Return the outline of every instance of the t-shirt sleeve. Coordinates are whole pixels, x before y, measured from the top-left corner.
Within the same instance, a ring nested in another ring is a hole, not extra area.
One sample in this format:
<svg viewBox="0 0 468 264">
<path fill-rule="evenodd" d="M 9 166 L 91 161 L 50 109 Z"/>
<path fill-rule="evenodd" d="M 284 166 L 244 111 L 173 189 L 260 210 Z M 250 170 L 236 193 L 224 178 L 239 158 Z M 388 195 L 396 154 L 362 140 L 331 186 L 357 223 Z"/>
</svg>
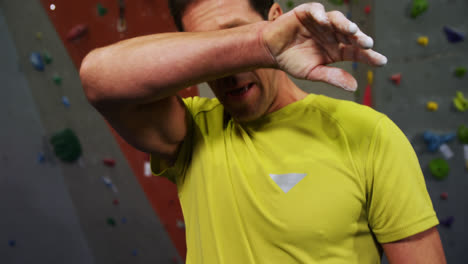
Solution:
<svg viewBox="0 0 468 264">
<path fill-rule="evenodd" d="M 378 122 L 371 141 L 366 169 L 368 202 L 367 207 L 369 224 L 377 239 L 381 243 L 393 242 L 419 233 L 439 224 L 433 205 L 427 190 L 424 177 L 417 157 L 410 143 L 403 133 L 388 117 L 384 116 Z"/>
<path fill-rule="evenodd" d="M 186 170 L 191 158 L 191 152 L 193 133 L 193 127 L 194 123 L 193 118 L 194 101 L 197 101 L 191 97 L 181 99 L 186 107 L 187 129 L 187 134 L 184 140 L 179 148 L 176 160 L 174 164 L 169 164 L 165 161 L 153 155 L 150 156 L 150 160 L 151 168 L 153 175 L 158 176 L 164 177 L 177 184 L 178 180 L 185 175 Z"/>
</svg>

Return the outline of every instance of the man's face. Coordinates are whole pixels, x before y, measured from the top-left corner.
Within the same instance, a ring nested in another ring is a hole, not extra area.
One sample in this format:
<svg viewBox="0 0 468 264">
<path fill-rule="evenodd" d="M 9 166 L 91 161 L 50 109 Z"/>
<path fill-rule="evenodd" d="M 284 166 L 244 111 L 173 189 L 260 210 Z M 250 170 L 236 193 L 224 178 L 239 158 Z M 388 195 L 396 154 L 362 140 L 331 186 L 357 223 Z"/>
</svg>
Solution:
<svg viewBox="0 0 468 264">
<path fill-rule="evenodd" d="M 258 69 L 249 72 L 245 72 L 226 77 L 208 82 L 208 83 L 216 96 L 224 106 L 227 112 L 231 114 L 233 118 L 240 122 L 255 120 L 266 113 L 272 104 L 277 93 L 277 89 L 275 85 L 275 70 L 271 69 Z M 186 31 L 191 32 L 209 31 L 230 28 L 258 22 L 263 20 L 262 16 L 251 7 L 248 0 L 198 0 L 188 6 L 182 18 L 183 25 Z"/>
</svg>

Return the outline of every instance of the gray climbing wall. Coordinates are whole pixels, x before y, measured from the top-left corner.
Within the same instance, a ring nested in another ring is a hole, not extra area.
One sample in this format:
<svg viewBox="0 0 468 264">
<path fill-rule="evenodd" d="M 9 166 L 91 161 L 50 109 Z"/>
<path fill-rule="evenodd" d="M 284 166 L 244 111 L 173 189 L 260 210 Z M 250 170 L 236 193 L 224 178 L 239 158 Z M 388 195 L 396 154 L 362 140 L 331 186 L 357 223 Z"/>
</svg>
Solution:
<svg viewBox="0 0 468 264">
<path fill-rule="evenodd" d="M 388 57 L 389 61 L 387 66 L 376 71 L 374 90 L 376 108 L 390 117 L 403 131 L 411 141 L 418 155 L 426 180 L 427 186 L 439 219 L 444 220 L 451 216 L 455 217 L 452 227 L 438 226 L 447 257 L 448 263 L 468 263 L 467 251 L 468 247 L 468 192 L 468 171 L 465 167 L 462 146 L 458 140 L 448 143 L 455 156 L 447 161 L 451 168 L 449 175 L 445 181 L 438 181 L 433 178 L 428 168 L 429 162 L 435 158 L 445 158 L 441 152 L 432 153 L 428 151 L 421 134 L 427 130 L 440 134 L 455 132 L 461 124 L 468 126 L 468 112 L 459 112 L 454 109 L 452 101 L 457 90 L 468 96 L 468 75 L 458 79 L 454 75 L 455 68 L 461 66 L 468 67 L 468 41 L 454 44 L 448 42 L 442 30 L 444 26 L 449 26 L 466 34 L 468 33 L 468 0 L 429 0 L 429 10 L 414 20 L 408 16 L 410 0 L 399 1 L 375 1 L 375 33 L 377 41 L 376 48 Z M 436 101 L 440 107 L 437 112 L 431 112 L 425 108 L 428 101 Z M 389 77 L 396 73 L 402 73 L 401 85 L 397 86 L 390 81 Z M 427 36 L 430 44 L 426 47 L 416 44 L 419 36 Z M 448 200 L 441 200 L 440 196 L 443 191 L 448 193 Z"/>
<path fill-rule="evenodd" d="M 30 88 L 19 63 L 17 52 L 9 33 L 3 14 L 0 9 L 0 76 L 1 83 L 0 96 L 0 122 L 3 126 L 0 130 L 0 203 L 1 212 L 0 225 L 0 263 L 94 263 L 94 259 L 83 234 L 76 212 L 64 181 L 63 172 L 59 166 L 46 166 L 38 162 L 37 157 L 44 143 L 45 130 L 30 92 Z"/>
<path fill-rule="evenodd" d="M 143 192 L 103 119 L 88 103 L 83 94 L 78 74 L 39 1 L 14 0 L 0 0 L 0 120 L 1 124 L 0 137 L 0 263 L 11 264 L 116 263 L 177 263 L 181 262 L 177 252 Z M 73 164 L 64 164 L 54 157 L 48 140 L 54 133 L 68 127 L 73 129 L 80 139 L 83 150 L 83 157 L 80 162 Z M 42 72 L 35 71 L 28 59 L 32 51 L 48 51 L 53 57 L 53 62 Z M 103 176 L 109 177 L 117 188 L 117 193 L 107 187 L 102 180 Z M 101 159 L 109 157 L 116 160 L 116 166 L 112 168 L 105 167 Z M 63 77 L 62 86 L 55 85 L 51 79 L 55 73 Z M 67 95 L 72 105 L 67 109 L 62 103 L 61 97 Z M 40 152 L 44 153 L 44 163 L 39 163 L 37 157 Z M 42 40 L 35 39 L 36 32 L 43 32 Z M 108 224 L 108 218 L 114 219 L 115 227 Z M 113 204 L 114 199 L 119 201 L 118 205 Z M 10 247 L 9 242 L 17 242 Z"/>
</svg>

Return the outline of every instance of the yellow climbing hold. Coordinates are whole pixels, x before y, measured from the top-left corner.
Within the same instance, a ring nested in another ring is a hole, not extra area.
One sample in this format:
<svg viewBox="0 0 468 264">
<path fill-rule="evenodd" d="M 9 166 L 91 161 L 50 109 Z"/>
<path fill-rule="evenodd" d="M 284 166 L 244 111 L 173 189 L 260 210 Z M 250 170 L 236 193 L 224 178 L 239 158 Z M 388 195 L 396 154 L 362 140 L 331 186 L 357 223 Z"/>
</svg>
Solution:
<svg viewBox="0 0 468 264">
<path fill-rule="evenodd" d="M 422 46 L 428 46 L 429 41 L 428 37 L 424 36 L 420 36 L 422 37 L 419 37 L 417 41 L 419 45 L 420 44 Z"/>
<path fill-rule="evenodd" d="M 373 83 L 374 75 L 373 77 L 373 73 L 370 69 L 367 73 L 367 80 L 369 85 L 372 85 Z"/>
<path fill-rule="evenodd" d="M 41 40 L 43 36 L 43 33 L 41 32 L 37 32 L 36 35 L 36 39 Z"/>
<path fill-rule="evenodd" d="M 431 101 L 427 103 L 427 109 L 430 111 L 437 111 L 438 109 L 438 104 L 435 102 Z"/>
</svg>

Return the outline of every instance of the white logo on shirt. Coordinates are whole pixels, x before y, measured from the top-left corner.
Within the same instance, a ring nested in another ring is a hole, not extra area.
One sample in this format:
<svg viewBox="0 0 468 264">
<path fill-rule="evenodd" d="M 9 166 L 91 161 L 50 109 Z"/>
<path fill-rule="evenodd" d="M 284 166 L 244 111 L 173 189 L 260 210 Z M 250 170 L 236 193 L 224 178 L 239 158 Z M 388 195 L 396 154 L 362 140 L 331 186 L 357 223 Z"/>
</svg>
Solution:
<svg viewBox="0 0 468 264">
<path fill-rule="evenodd" d="M 292 188 L 304 178 L 307 174 L 295 173 L 290 173 L 286 174 L 269 174 L 270 176 L 275 182 L 285 193 L 289 192 Z"/>
</svg>

